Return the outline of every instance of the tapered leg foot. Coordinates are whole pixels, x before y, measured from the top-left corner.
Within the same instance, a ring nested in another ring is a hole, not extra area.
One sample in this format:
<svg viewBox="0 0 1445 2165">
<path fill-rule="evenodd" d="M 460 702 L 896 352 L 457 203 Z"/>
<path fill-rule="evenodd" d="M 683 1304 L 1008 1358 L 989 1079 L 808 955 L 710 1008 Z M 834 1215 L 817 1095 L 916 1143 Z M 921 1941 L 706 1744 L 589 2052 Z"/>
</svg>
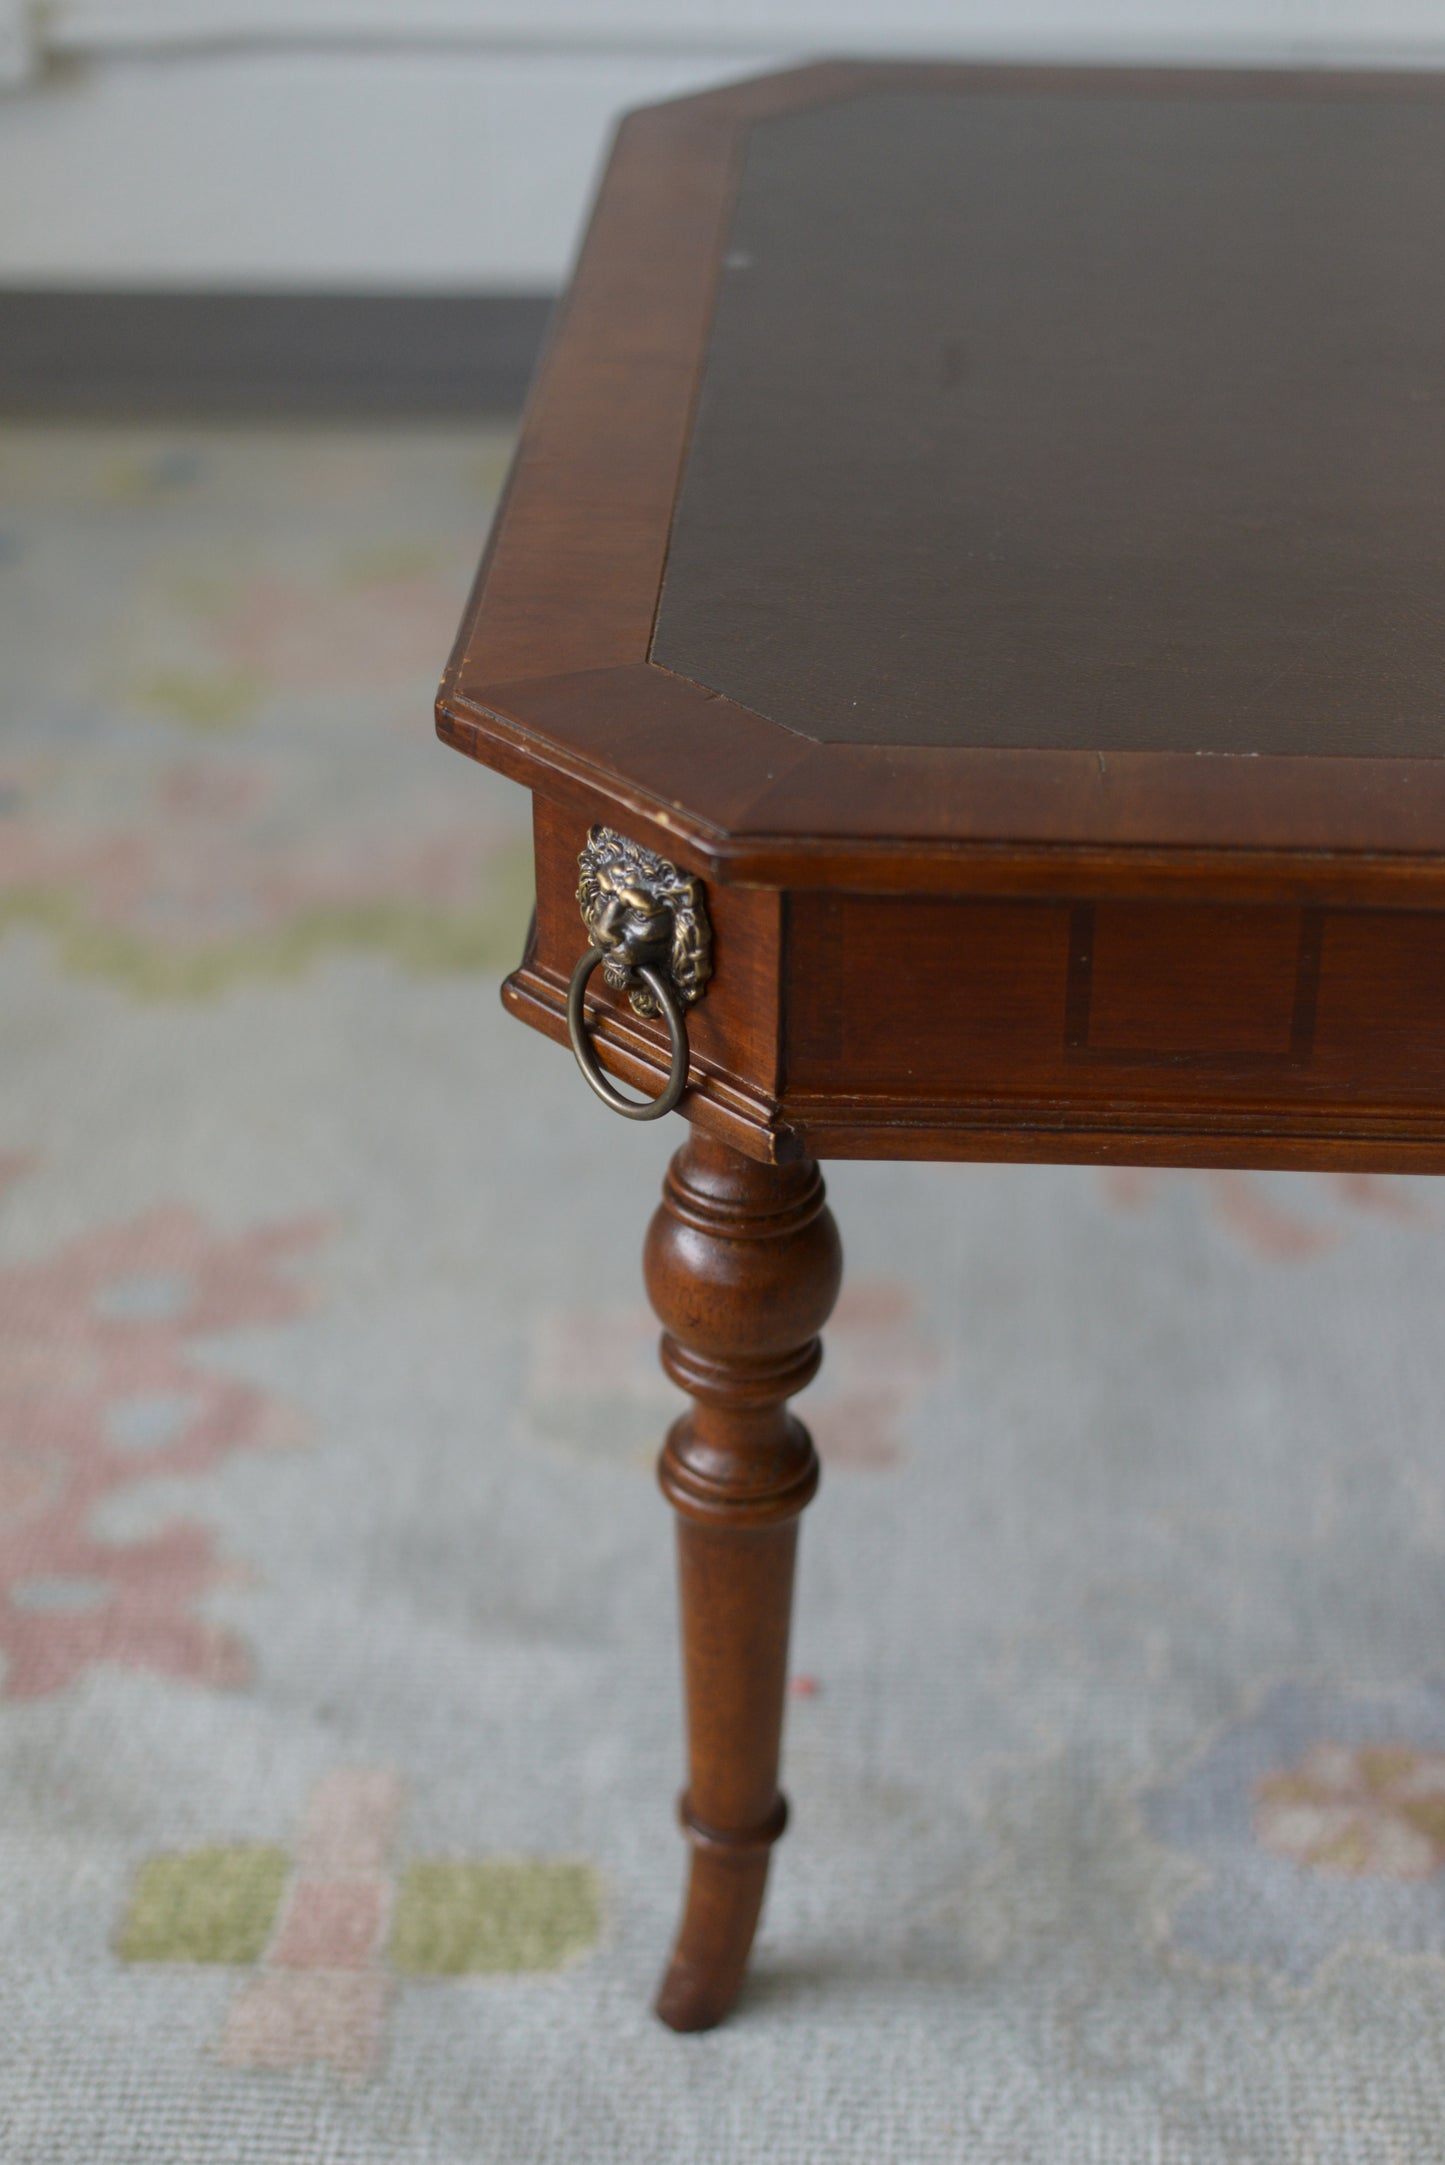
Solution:
<svg viewBox="0 0 1445 2165">
<path fill-rule="evenodd" d="M 766 1852 L 740 1861 L 695 1849 L 692 1856 L 682 1926 L 656 2001 L 656 2012 L 664 2023 L 678 2032 L 701 2031 L 715 2026 L 730 2009 L 740 1988 L 765 1895 L 769 1861 Z"/>
<path fill-rule="evenodd" d="M 680 1814 L 693 1851 L 683 1920 L 656 2009 L 678 2031 L 711 2027 L 728 2011 L 739 1989 L 763 1901 L 771 1846 L 784 1828 L 787 1808 L 777 1786 L 798 1516 L 817 1486 L 817 1461 L 806 1428 L 786 1411 L 786 1400 L 813 1378 L 821 1356 L 818 1334 L 839 1290 L 841 1251 L 816 1164 L 766 1167 L 695 1134 L 673 1160 L 645 1252 L 648 1291 L 663 1325 L 662 1364 L 694 1401 L 667 1439 L 659 1469 L 662 1488 L 678 1514 L 679 1582 L 689 1749 L 689 1787 Z"/>
</svg>

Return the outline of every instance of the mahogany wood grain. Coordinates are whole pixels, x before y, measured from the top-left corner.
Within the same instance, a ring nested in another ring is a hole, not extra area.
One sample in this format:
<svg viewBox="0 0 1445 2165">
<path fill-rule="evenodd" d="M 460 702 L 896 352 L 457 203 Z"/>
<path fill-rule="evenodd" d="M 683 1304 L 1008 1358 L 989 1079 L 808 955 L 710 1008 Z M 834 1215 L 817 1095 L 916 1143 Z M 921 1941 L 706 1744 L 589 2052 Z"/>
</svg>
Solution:
<svg viewBox="0 0 1445 2165">
<path fill-rule="evenodd" d="M 691 1019 L 692 1081 L 683 1109 L 698 1126 L 747 1154 L 778 1163 L 805 1156 L 940 1157 L 1405 1170 L 1445 1170 L 1445 912 L 1301 907 L 1290 899 L 1248 904 L 1115 899 L 1106 893 L 1032 899 L 833 893 L 727 886 L 709 890 L 717 972 Z M 622 817 L 603 797 L 580 791 L 534 804 L 538 914 L 527 956 L 503 989 L 511 1011 L 563 1041 L 566 982 L 584 943 L 575 901 L 578 855 L 592 821 Z M 595 979 L 590 1009 L 602 1064 L 628 1084 L 655 1095 L 667 1073 L 666 1033 Z M 667 830 L 647 827 L 635 838 L 667 848 Z"/>
<path fill-rule="evenodd" d="M 436 704 L 440 736 L 533 791 L 538 913 L 525 956 L 502 993 L 511 1012 L 564 1043 L 566 983 L 587 939 L 576 909 L 577 855 L 597 821 L 701 876 L 714 933 L 714 974 L 689 1017 L 688 1141 L 674 1161 L 645 1256 L 668 1369 L 694 1401 L 664 1448 L 660 1479 L 677 1513 L 689 1743 L 690 1893 L 659 2011 L 677 2029 L 716 2022 L 741 1980 L 784 1810 L 777 1783 L 796 1523 L 817 1476 L 811 1445 L 785 1402 L 812 1374 L 841 1263 L 815 1160 L 836 1155 L 1445 1172 L 1445 403 L 1436 395 L 1445 321 L 1445 76 L 836 66 L 734 85 L 627 119 L 525 420 L 512 480 Z M 950 230 L 970 260 L 958 284 L 896 190 L 820 184 L 840 140 L 877 161 L 918 98 L 967 101 L 966 125 L 930 107 L 928 136 L 982 165 Z M 639 1019 L 595 973 L 587 1013 L 602 1066 L 654 1095 L 668 1070 L 663 1025 Z M 873 292 L 852 306 L 853 220 L 876 201 L 893 223 L 868 239 Z M 1057 252 L 1063 168 L 1079 179 L 1081 253 Z M 748 290 L 749 264 L 782 233 L 794 253 Z"/>
<path fill-rule="evenodd" d="M 1336 227 L 1330 176 L 1393 108 L 1445 136 L 1440 75 L 867 67 L 806 70 L 641 113 L 627 120 L 528 416 L 512 485 L 438 702 L 438 726 L 450 742 L 547 792 L 566 779 L 601 789 L 631 817 L 658 820 L 709 880 L 919 892 L 1176 892 L 1223 898 L 1292 891 L 1383 906 L 1438 907 L 1445 889 L 1445 758 L 1389 756 L 1408 677 L 1411 744 L 1441 722 L 1420 700 L 1438 678 L 1439 608 L 1402 611 L 1382 559 L 1354 547 L 1345 499 L 1331 513 L 1337 568 L 1299 603 L 1291 633 L 1300 668 L 1328 650 L 1357 687 L 1348 729 L 1362 756 L 1270 756 L 1266 655 L 1235 697 L 1263 716 L 1265 754 L 1184 748 L 1161 710 L 1160 748 L 818 742 L 659 665 L 652 639 L 739 174 L 752 126 L 835 100 L 922 93 L 1027 106 L 1039 98 L 1184 103 L 1227 128 L 1238 108 L 1311 107 L 1317 189 L 1301 166 L 1288 232 L 1299 261 L 1328 262 Z M 1436 162 L 1420 157 L 1351 196 L 1349 246 L 1376 280 L 1380 307 L 1340 321 L 1329 279 L 1303 289 L 1292 354 L 1262 355 L 1241 431 L 1221 439 L 1237 496 L 1211 500 L 1249 548 L 1261 529 L 1253 476 L 1272 453 L 1270 429 L 1316 397 L 1312 354 L 1390 434 L 1376 490 L 1356 456 L 1349 485 L 1360 531 L 1417 536 L 1419 552 L 1440 547 L 1434 492 L 1416 485 L 1443 455 L 1440 402 L 1401 394 L 1401 370 L 1433 371 L 1440 251 L 1399 239 L 1432 232 Z M 1169 614 L 1143 568 L 1121 571 L 1116 668 L 1158 667 Z M 1148 524 L 1188 434 L 1147 460 L 1113 460 L 1109 511 Z M 903 234 L 888 306 L 868 312 L 895 346 L 915 333 L 909 309 L 933 306 L 929 290 L 910 291 Z M 1325 437 L 1317 475 L 1291 473 L 1299 517 L 1315 529 L 1332 481 Z M 1247 287 L 1218 289 L 1249 388 Z M 1230 651 L 1228 570 L 1209 557 L 1223 655 Z M 1015 656 L 1021 686 L 1051 666 L 1048 641 L 1030 640 Z M 1231 223 L 1222 197 L 1212 244 L 1227 265 Z M 1280 653 L 1281 701 L 1290 698 L 1291 653 Z M 1015 563 L 1020 595 L 1034 571 L 1026 550 Z M 1378 650 L 1391 664 L 1371 679 L 1362 658 Z M 1167 142 L 1149 153 L 1171 186 Z M 1368 336 L 1374 317 L 1402 334 Z M 1030 205 L 1010 207 L 1026 233 Z M 1136 201 L 1150 195 L 1146 158 Z"/>
<path fill-rule="evenodd" d="M 658 2013 L 675 2030 L 703 2029 L 722 2019 L 740 1984 L 762 1902 L 771 1847 L 786 1823 L 786 1806 L 777 1786 L 798 1514 L 814 1494 L 819 1472 L 811 1438 L 785 1402 L 814 1378 L 822 1357 L 819 1336 L 839 1290 L 842 1251 L 816 1163 L 766 1168 L 695 1132 L 672 1161 L 646 1243 L 644 1268 L 649 1296 L 663 1326 L 662 1365 L 694 1402 L 668 1435 L 659 1467 L 661 1487 L 677 1513 L 690 1781 L 680 1811 L 692 1848 L 687 1901 L 676 1947 L 658 2001 Z"/>
<path fill-rule="evenodd" d="M 557 797 L 573 785 L 606 794 L 620 819 L 667 834 L 676 853 L 712 882 L 889 892 L 1128 893 L 1255 899 L 1287 894 L 1381 907 L 1445 906 L 1445 760 L 1126 753 L 812 745 L 707 690 L 641 662 L 566 678 L 541 677 L 490 689 L 491 707 L 443 692 L 436 725 L 443 741 L 533 789 Z"/>
</svg>

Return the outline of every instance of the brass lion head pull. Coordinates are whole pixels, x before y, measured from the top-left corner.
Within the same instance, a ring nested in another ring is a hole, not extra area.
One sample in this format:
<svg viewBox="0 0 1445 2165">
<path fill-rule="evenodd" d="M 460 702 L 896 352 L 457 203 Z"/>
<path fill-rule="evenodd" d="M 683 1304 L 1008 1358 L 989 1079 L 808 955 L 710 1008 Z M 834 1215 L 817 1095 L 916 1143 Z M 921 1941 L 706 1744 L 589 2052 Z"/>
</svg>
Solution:
<svg viewBox="0 0 1445 2165">
<path fill-rule="evenodd" d="M 568 1027 L 574 1054 L 589 1086 L 613 1109 L 629 1119 L 653 1119 L 674 1108 L 686 1084 L 688 1058 L 683 1009 L 701 998 L 711 972 L 711 931 L 698 880 L 606 826 L 593 825 L 579 859 L 580 879 L 576 899 L 591 943 L 574 970 L 568 994 Z M 672 1056 L 668 1084 L 655 1100 L 639 1102 L 623 1096 L 601 1071 L 588 1036 L 583 1010 L 587 981 L 600 963 L 608 986 L 627 993 L 634 1011 L 646 1019 L 662 1013 L 668 1025 Z"/>
</svg>

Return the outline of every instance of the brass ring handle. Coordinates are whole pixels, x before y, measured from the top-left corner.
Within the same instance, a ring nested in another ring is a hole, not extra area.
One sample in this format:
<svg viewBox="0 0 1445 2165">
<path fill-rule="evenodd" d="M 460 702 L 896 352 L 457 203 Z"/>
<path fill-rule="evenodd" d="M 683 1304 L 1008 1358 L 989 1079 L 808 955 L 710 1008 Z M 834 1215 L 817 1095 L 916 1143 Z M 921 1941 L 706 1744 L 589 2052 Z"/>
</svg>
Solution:
<svg viewBox="0 0 1445 2165">
<path fill-rule="evenodd" d="M 584 1014 L 584 992 L 594 969 L 604 960 L 604 949 L 594 944 L 585 951 L 574 968 L 568 989 L 566 1013 L 569 1038 L 579 1069 L 589 1086 L 605 1105 L 627 1119 L 646 1121 L 662 1117 L 676 1107 L 686 1086 L 688 1074 L 688 1044 L 684 1019 L 674 992 L 663 973 L 646 963 L 634 964 L 635 974 L 645 983 L 666 1019 L 671 1043 L 671 1064 L 667 1083 L 657 1098 L 639 1101 L 623 1095 L 603 1072 L 592 1049 Z"/>
</svg>

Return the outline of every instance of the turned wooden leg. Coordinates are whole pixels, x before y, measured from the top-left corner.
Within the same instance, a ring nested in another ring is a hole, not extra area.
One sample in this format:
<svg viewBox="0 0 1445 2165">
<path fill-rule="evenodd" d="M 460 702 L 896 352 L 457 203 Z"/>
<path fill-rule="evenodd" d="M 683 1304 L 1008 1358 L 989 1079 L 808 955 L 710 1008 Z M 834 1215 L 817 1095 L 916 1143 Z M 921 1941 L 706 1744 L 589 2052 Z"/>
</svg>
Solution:
<svg viewBox="0 0 1445 2165">
<path fill-rule="evenodd" d="M 692 1848 L 683 1921 L 656 2009 L 677 2031 L 709 2028 L 725 2015 L 739 1988 L 761 1908 L 771 1847 L 787 1820 L 778 1775 L 798 1515 L 817 1488 L 818 1466 L 811 1439 L 785 1402 L 813 1378 L 821 1358 L 819 1332 L 839 1291 L 841 1250 L 816 1163 L 768 1167 L 694 1132 L 670 1166 L 644 1252 L 647 1290 L 663 1326 L 662 1365 L 694 1402 L 667 1437 L 658 1469 L 662 1488 L 678 1514 L 680 1595 L 690 1780 L 680 1811 Z"/>
</svg>

